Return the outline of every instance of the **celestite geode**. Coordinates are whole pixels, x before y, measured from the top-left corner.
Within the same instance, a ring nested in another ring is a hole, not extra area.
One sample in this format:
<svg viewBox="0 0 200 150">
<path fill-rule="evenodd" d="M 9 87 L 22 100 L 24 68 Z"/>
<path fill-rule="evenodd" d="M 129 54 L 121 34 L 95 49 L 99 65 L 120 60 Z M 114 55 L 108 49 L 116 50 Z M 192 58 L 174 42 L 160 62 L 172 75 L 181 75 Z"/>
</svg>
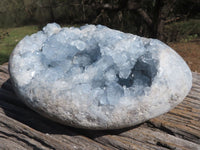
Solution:
<svg viewBox="0 0 200 150">
<path fill-rule="evenodd" d="M 24 103 L 31 108 L 42 115 L 66 125 L 82 128 L 95 129 L 115 129 L 132 126 L 167 112 L 181 102 L 191 89 L 192 81 L 192 76 L 190 70 L 182 58 L 173 50 L 159 40 L 145 38 L 111 29 L 101 25 L 86 25 L 79 28 L 69 27 L 71 28 L 61 28 L 58 24 L 52 23 L 43 28 L 43 30 L 26 37 L 18 43 L 10 58 L 10 64 L 9 68 L 12 82 L 15 90 Z"/>
</svg>

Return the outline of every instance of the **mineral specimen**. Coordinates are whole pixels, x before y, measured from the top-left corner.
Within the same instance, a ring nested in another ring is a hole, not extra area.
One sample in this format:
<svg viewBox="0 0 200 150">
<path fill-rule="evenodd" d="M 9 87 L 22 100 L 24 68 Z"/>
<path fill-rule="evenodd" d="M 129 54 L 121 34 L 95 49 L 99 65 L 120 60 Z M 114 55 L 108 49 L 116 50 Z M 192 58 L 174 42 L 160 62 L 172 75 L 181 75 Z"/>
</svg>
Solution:
<svg viewBox="0 0 200 150">
<path fill-rule="evenodd" d="M 115 129 L 132 126 L 167 112 L 183 100 L 190 90 L 192 83 L 192 78 L 190 70 L 182 58 L 172 49 L 160 41 L 155 39 L 149 39 L 111 29 L 101 25 L 86 25 L 79 28 L 72 27 L 68 28 L 61 28 L 57 23 L 52 23 L 43 28 L 43 30 L 26 37 L 20 41 L 14 50 L 10 58 L 10 72 L 11 78 L 15 91 L 22 100 L 28 106 L 40 114 L 63 124 L 80 128 L 97 129 Z"/>
</svg>

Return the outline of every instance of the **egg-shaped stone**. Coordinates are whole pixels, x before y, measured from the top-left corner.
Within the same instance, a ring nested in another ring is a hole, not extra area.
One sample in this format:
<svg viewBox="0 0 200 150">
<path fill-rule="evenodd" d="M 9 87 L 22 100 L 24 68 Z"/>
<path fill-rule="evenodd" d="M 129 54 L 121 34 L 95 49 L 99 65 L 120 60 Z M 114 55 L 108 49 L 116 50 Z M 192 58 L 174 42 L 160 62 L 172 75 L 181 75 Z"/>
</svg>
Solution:
<svg viewBox="0 0 200 150">
<path fill-rule="evenodd" d="M 105 26 L 99 25 L 86 25 L 79 28 L 72 27 L 68 28 L 61 28 L 57 23 L 52 23 L 43 28 L 43 30 L 26 37 L 20 41 L 11 54 L 9 62 L 9 68 L 11 79 L 15 92 L 27 106 L 44 116 L 61 123 L 67 125 L 80 128 L 95 129 L 118 129 L 135 125 L 167 112 L 181 102 L 191 89 L 192 83 L 192 77 L 190 69 L 182 58 L 171 48 L 159 40 L 140 37 L 135 35 L 111 29 Z"/>
</svg>

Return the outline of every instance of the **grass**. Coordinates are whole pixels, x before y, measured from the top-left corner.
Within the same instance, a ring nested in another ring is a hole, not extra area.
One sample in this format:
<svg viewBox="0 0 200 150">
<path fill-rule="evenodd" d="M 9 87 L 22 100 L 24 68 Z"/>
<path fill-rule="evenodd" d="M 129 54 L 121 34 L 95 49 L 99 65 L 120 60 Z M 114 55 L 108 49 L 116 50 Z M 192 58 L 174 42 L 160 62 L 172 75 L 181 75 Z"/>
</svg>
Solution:
<svg viewBox="0 0 200 150">
<path fill-rule="evenodd" d="M 167 41 L 172 41 L 187 42 L 191 41 L 195 39 L 199 39 L 200 37 L 200 19 L 189 19 L 191 20 L 175 22 L 168 25 L 165 25 L 166 34 L 167 38 Z"/>
<path fill-rule="evenodd" d="M 9 56 L 14 48 L 20 40 L 24 38 L 27 35 L 29 35 L 38 31 L 38 27 L 36 26 L 23 26 L 25 27 L 20 27 L 4 29 L 1 28 L 0 31 L 0 64 L 2 64 L 8 61 L 9 57 Z"/>
</svg>

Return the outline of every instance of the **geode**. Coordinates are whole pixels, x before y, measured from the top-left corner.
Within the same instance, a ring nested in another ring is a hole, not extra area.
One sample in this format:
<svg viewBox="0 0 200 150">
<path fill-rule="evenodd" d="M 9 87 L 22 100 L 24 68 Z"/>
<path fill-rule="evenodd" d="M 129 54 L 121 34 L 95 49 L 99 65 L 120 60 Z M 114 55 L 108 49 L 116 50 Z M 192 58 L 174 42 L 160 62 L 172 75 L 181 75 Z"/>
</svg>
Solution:
<svg viewBox="0 0 200 150">
<path fill-rule="evenodd" d="M 17 94 L 25 104 L 42 115 L 60 123 L 71 126 L 80 128 L 97 129 L 118 129 L 135 125 L 167 112 L 181 102 L 191 89 L 192 81 L 191 71 L 182 58 L 173 50 L 159 40 L 145 38 L 111 29 L 105 26 L 99 25 L 86 25 L 79 28 L 72 27 L 68 28 L 61 28 L 57 23 L 52 23 L 43 28 L 43 30 L 26 37 L 18 43 L 10 58 L 9 65 L 10 74 L 14 89 Z"/>
</svg>

